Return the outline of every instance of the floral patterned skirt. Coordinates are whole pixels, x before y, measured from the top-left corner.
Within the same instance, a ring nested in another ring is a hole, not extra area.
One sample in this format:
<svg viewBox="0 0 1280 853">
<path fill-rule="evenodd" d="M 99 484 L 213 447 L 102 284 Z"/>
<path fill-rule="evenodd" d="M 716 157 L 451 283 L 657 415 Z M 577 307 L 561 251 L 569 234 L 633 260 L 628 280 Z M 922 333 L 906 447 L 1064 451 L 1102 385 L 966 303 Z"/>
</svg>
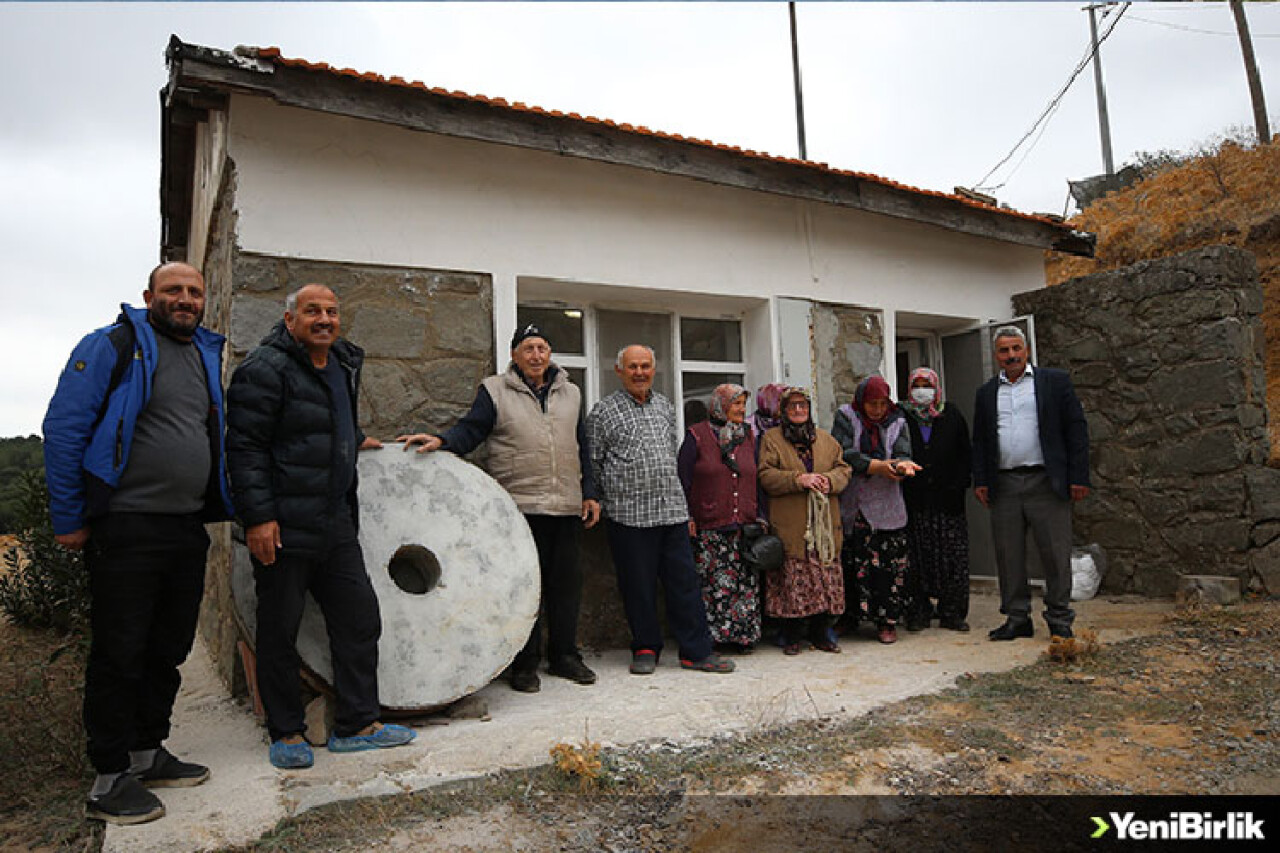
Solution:
<svg viewBox="0 0 1280 853">
<path fill-rule="evenodd" d="M 846 525 L 842 561 L 852 598 L 855 593 L 858 617 L 882 627 L 896 624 L 903 616 L 907 598 L 906 579 L 908 546 L 905 528 L 894 530 L 872 530 L 860 514 L 853 524 Z M 851 599 L 850 608 L 855 606 Z"/>
<path fill-rule="evenodd" d="M 839 562 L 823 563 L 809 550 L 804 558 L 787 557 L 779 569 L 768 574 L 765 579 L 765 611 L 771 618 L 794 619 L 819 614 L 839 615 L 845 612 L 845 587 Z"/>
<path fill-rule="evenodd" d="M 697 533 L 692 542 L 695 565 L 701 582 L 702 593 L 712 642 L 746 645 L 757 643 L 761 635 L 761 619 L 758 583 L 754 573 L 744 566 L 742 558 L 742 532 L 705 530 Z"/>
</svg>

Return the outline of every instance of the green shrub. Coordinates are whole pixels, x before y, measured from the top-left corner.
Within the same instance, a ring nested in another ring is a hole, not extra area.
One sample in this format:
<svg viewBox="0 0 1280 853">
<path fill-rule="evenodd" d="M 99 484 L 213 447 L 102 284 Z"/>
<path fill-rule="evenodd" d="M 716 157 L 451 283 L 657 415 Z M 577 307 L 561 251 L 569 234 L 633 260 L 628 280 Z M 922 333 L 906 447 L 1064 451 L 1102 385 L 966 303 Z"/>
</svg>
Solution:
<svg viewBox="0 0 1280 853">
<path fill-rule="evenodd" d="M 65 633 L 78 632 L 87 629 L 89 609 L 88 577 L 82 553 L 63 548 L 55 540 L 48 511 L 49 495 L 42 472 L 27 471 L 21 475 L 19 490 L 19 519 L 18 548 L 5 553 L 6 570 L 0 580 L 0 608 L 13 624 L 27 628 L 50 629 Z"/>
</svg>

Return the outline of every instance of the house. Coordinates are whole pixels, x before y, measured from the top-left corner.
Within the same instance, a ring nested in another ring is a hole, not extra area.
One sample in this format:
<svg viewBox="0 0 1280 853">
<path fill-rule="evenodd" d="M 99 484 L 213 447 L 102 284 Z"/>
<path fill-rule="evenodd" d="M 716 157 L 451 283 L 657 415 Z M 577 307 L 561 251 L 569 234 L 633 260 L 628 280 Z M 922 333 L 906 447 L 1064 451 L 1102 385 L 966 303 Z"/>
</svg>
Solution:
<svg viewBox="0 0 1280 853">
<path fill-rule="evenodd" d="M 210 285 L 209 323 L 229 334 L 234 357 L 246 353 L 281 314 L 283 294 L 311 280 L 331 284 L 344 301 L 344 332 L 369 351 L 361 412 L 371 435 L 442 428 L 464 411 L 481 377 L 507 364 L 507 342 L 519 322 L 536 321 L 549 332 L 557 355 L 592 403 L 618 387 L 611 365 L 621 345 L 649 343 L 658 358 L 657 388 L 677 402 L 704 397 L 719 383 L 734 380 L 752 388 L 774 380 L 814 388 L 816 419 L 825 427 L 862 378 L 878 370 L 897 388 L 911 368 L 927 363 L 940 371 L 948 397 L 967 410 L 977 385 L 990 371 L 986 325 L 1012 318 L 1011 296 L 1044 286 L 1044 250 L 1091 254 L 1094 239 L 1050 218 L 994 207 L 980 200 L 908 187 L 880 177 L 585 117 L 289 58 L 276 48 L 219 50 L 174 39 L 168 47 L 169 81 L 162 93 L 162 255 L 201 267 Z"/>
</svg>

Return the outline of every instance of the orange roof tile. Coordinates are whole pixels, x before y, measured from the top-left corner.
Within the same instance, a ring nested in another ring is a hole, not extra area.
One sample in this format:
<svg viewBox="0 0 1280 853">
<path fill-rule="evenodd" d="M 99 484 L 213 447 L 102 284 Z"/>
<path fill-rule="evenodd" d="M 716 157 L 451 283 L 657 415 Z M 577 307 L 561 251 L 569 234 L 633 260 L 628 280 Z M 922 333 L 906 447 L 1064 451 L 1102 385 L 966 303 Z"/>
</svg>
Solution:
<svg viewBox="0 0 1280 853">
<path fill-rule="evenodd" d="M 1063 223 L 1046 217 L 1006 208 L 997 208 L 958 195 L 915 187 L 870 173 L 835 168 L 823 163 L 770 154 L 678 134 L 652 130 L 606 119 L 526 105 L 520 102 L 510 103 L 503 99 L 427 86 L 421 81 L 408 81 L 398 76 L 387 77 L 373 72 L 362 73 L 351 69 L 336 69 L 327 63 L 284 57 L 279 47 L 257 48 L 258 57 L 278 65 L 343 76 L 383 85 L 423 90 L 442 96 L 485 104 L 507 110 L 559 118 L 567 118 L 603 125 L 631 134 L 688 143 L 732 152 L 744 157 L 806 167 L 819 172 L 850 177 L 917 194 L 946 199 L 971 208 L 1064 228 Z"/>
</svg>

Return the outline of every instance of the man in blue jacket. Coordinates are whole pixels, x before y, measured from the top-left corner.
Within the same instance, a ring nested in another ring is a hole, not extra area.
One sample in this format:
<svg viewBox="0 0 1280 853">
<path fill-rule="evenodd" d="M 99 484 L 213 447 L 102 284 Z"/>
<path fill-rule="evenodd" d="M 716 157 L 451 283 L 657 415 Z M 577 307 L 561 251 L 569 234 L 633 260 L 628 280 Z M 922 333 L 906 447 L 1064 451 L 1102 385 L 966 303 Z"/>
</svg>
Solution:
<svg viewBox="0 0 1280 853">
<path fill-rule="evenodd" d="M 55 537 L 66 548 L 84 551 L 89 576 L 92 639 L 86 674 L 84 715 L 89 757 L 97 773 L 87 801 L 87 815 L 118 824 L 140 823 L 164 816 L 163 803 L 145 787 L 197 786 L 210 776 L 207 767 L 178 760 L 163 747 L 180 681 L 178 669 L 192 648 L 203 587 L 208 538 L 203 523 L 228 519 L 231 510 L 223 456 L 222 336 L 201 327 L 206 289 L 200 272 L 184 263 L 167 263 L 152 271 L 144 294 L 146 310 L 123 306 L 118 322 L 87 335 L 74 350 L 52 398 L 43 425 L 45 465 Z"/>
<path fill-rule="evenodd" d="M 972 452 L 975 497 L 990 509 L 1004 624 L 989 633 L 989 639 L 1000 641 L 1033 636 L 1030 595 L 1025 559 L 1027 529 L 1031 530 L 1045 575 L 1045 619 L 1052 636 L 1071 637 L 1074 612 L 1070 606 L 1072 582 L 1070 559 L 1072 539 L 1072 503 L 1086 498 L 1090 490 L 1087 420 L 1068 375 L 1063 371 L 1029 365 L 1026 338 L 1016 326 L 1003 326 L 995 331 L 993 348 L 1002 372 L 979 388 L 975 401 Z"/>
</svg>

